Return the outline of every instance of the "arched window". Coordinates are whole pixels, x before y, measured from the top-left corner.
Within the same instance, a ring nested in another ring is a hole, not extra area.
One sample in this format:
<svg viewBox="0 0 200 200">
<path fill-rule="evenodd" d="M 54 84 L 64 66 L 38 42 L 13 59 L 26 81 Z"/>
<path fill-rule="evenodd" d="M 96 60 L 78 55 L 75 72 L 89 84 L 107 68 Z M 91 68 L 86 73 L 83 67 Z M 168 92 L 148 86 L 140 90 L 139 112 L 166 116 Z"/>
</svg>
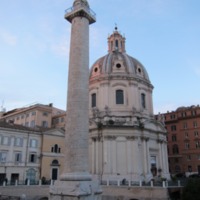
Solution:
<svg viewBox="0 0 200 200">
<path fill-rule="evenodd" d="M 179 149 L 177 144 L 174 144 L 172 148 L 173 155 L 174 154 L 179 154 Z"/>
<path fill-rule="evenodd" d="M 31 184 L 35 184 L 36 176 L 36 170 L 32 168 L 31 168 L 27 170 L 26 175 L 26 179 L 29 179 Z"/>
<path fill-rule="evenodd" d="M 118 40 L 115 40 L 115 46 L 117 50 L 119 46 L 118 44 Z"/>
<path fill-rule="evenodd" d="M 59 166 L 59 164 L 58 160 L 53 160 L 51 164 L 53 166 Z"/>
<path fill-rule="evenodd" d="M 123 90 L 116 90 L 116 104 L 124 104 L 124 97 Z"/>
<path fill-rule="evenodd" d="M 142 108 L 146 108 L 146 96 L 143 92 L 141 95 L 141 102 Z"/>
<path fill-rule="evenodd" d="M 96 93 L 93 93 L 91 96 L 91 105 L 92 107 L 96 107 Z"/>
</svg>

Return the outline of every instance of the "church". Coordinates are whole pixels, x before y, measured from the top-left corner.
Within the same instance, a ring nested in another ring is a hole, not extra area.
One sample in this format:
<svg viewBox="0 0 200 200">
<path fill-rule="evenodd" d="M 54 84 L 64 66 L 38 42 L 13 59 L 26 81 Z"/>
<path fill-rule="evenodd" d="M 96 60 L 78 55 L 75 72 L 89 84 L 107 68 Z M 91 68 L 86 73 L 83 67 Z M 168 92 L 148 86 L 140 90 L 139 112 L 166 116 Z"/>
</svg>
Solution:
<svg viewBox="0 0 200 200">
<path fill-rule="evenodd" d="M 153 86 L 150 81 L 148 74 L 144 66 L 136 59 L 126 53 L 125 38 L 119 32 L 116 26 L 114 32 L 108 38 L 108 54 L 98 59 L 93 65 L 90 70 L 89 79 L 89 136 L 90 168 L 91 172 L 102 181 L 112 180 L 113 181 L 119 180 L 136 181 L 143 181 L 147 182 L 158 177 L 168 179 L 170 178 L 168 167 L 167 142 L 166 137 L 167 132 L 163 124 L 154 119 L 152 94 L 153 90 Z"/>
</svg>

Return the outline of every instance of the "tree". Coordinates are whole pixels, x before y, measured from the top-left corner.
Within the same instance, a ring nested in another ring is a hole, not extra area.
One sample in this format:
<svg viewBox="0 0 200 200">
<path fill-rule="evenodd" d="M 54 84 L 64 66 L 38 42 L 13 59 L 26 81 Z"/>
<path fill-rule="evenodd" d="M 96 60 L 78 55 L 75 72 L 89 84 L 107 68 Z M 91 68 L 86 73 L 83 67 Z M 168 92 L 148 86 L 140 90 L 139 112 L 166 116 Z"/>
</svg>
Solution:
<svg viewBox="0 0 200 200">
<path fill-rule="evenodd" d="M 196 178 L 194 179 L 189 179 L 186 185 L 183 189 L 182 198 L 182 200 L 200 200 L 200 179 Z"/>
</svg>

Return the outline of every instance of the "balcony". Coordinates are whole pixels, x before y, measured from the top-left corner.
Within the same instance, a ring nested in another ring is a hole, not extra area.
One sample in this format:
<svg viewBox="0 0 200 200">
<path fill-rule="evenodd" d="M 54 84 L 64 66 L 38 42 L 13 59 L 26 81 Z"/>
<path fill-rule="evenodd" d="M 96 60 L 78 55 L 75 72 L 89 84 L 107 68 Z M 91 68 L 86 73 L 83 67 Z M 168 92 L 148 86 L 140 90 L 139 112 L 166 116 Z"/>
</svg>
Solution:
<svg viewBox="0 0 200 200">
<path fill-rule="evenodd" d="M 86 6 L 84 6 L 86 5 L 82 3 L 79 5 L 74 7 L 74 6 L 69 8 L 65 10 L 65 19 L 67 19 L 70 23 L 74 17 L 77 16 L 83 16 L 87 18 L 88 18 L 88 19 L 90 23 L 90 24 L 96 22 L 96 14 L 93 10 Z"/>
</svg>

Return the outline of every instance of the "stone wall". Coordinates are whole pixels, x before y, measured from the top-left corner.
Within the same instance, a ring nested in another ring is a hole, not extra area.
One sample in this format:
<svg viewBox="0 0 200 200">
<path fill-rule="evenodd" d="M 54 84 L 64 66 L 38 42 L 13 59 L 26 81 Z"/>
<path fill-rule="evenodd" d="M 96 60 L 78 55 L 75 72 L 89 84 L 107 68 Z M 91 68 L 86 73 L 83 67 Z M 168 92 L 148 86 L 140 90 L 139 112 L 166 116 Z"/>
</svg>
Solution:
<svg viewBox="0 0 200 200">
<path fill-rule="evenodd" d="M 167 188 L 163 188 L 153 187 L 155 188 L 147 187 L 124 187 L 110 186 L 108 187 L 104 186 L 102 187 L 103 191 L 102 200 L 168 200 L 168 192 Z M 49 196 L 49 186 L 8 186 L 6 187 L 0 187 L 0 191 L 1 195 L 20 196 L 25 193 L 27 200 L 38 200 Z"/>
</svg>

